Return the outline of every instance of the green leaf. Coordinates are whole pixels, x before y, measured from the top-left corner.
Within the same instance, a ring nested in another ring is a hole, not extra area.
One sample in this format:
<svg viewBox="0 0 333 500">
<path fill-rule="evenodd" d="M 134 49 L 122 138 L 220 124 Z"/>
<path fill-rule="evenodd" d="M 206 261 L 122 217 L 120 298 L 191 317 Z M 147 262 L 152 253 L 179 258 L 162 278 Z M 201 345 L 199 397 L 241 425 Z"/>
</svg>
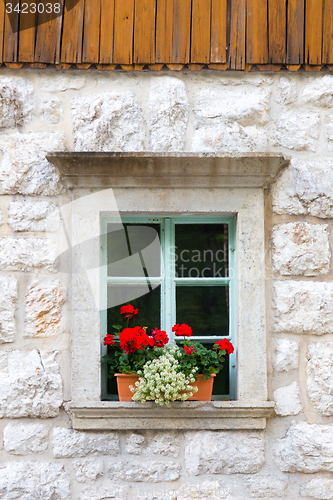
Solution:
<svg viewBox="0 0 333 500">
<path fill-rule="evenodd" d="M 119 330 L 123 328 L 123 325 L 113 325 L 111 326 L 117 330 Z"/>
</svg>

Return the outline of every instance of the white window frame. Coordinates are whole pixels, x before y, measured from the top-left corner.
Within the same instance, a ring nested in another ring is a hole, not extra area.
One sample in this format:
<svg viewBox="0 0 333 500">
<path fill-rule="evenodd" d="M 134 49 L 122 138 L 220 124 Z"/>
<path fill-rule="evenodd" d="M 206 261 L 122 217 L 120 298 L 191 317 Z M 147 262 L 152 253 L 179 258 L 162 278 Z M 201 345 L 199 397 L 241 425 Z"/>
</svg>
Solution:
<svg viewBox="0 0 333 500">
<path fill-rule="evenodd" d="M 160 320 L 162 329 L 166 331 L 170 339 L 175 340 L 172 331 L 172 326 L 177 322 L 176 313 L 176 286 L 188 285 L 197 286 L 203 285 L 220 286 L 227 286 L 229 290 L 229 330 L 228 335 L 215 337 L 209 336 L 201 337 L 193 336 L 192 340 L 201 342 L 205 341 L 213 343 L 222 338 L 226 338 L 233 343 L 235 350 L 229 357 L 229 390 L 227 394 L 222 394 L 212 399 L 217 400 L 236 399 L 236 359 L 237 345 L 236 341 L 235 294 L 235 217 L 189 216 L 176 216 L 172 215 L 156 216 L 122 216 L 122 223 L 156 223 L 160 225 L 161 263 L 160 277 L 149 277 L 149 282 L 156 285 L 161 284 L 161 315 Z M 228 277 L 196 278 L 175 278 L 175 262 L 171 262 L 170 255 L 172 255 L 171 249 L 175 248 L 175 227 L 178 224 L 228 224 L 228 259 L 230 272 Z M 107 349 L 103 342 L 105 335 L 112 332 L 107 332 L 107 286 L 118 284 L 147 284 L 147 278 L 113 278 L 107 276 L 107 226 L 111 223 L 119 224 L 119 220 L 111 216 L 102 216 L 101 221 L 101 345 L 102 357 L 107 353 Z M 107 391 L 105 366 L 102 364 L 102 400 L 112 400 Z"/>
<path fill-rule="evenodd" d="M 70 190 L 72 202 L 71 224 L 72 232 L 68 236 L 72 245 L 72 371 L 71 400 L 65 405 L 75 429 L 264 429 L 268 418 L 274 413 L 274 403 L 267 400 L 265 243 L 265 191 L 271 184 L 279 170 L 288 165 L 289 159 L 277 154 L 206 154 L 202 156 L 189 153 L 160 154 L 156 153 L 54 153 L 48 157 L 59 169 Z M 172 408 L 161 408 L 153 402 L 146 403 L 101 401 L 101 348 L 100 344 L 101 318 L 99 309 L 101 280 L 100 269 L 100 220 L 103 215 L 115 215 L 119 213 L 127 216 L 144 214 L 165 215 L 226 216 L 237 217 L 235 241 L 236 261 L 235 309 L 238 346 L 237 361 L 237 401 L 188 402 L 175 402 Z M 91 279 L 83 275 L 90 266 L 96 268 Z M 93 240 L 88 252 L 83 243 L 89 236 Z M 97 192 L 98 196 L 89 203 L 89 195 Z"/>
</svg>

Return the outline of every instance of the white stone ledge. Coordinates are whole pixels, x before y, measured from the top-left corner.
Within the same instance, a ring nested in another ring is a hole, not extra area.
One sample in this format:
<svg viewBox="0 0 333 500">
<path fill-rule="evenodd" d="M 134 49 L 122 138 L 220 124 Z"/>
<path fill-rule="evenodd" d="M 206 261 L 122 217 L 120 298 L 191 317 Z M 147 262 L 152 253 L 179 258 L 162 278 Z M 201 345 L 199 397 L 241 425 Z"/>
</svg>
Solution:
<svg viewBox="0 0 333 500">
<path fill-rule="evenodd" d="M 171 408 L 161 407 L 152 402 L 146 403 L 124 402 L 89 402 L 81 404 L 72 401 L 65 404 L 65 409 L 72 419 L 72 425 L 74 429 L 85 430 L 93 430 L 155 429 L 164 430 L 180 429 L 195 430 L 211 430 L 266 429 L 266 418 L 271 418 L 274 414 L 274 402 L 269 401 L 263 402 L 220 401 L 202 402 L 173 402 Z"/>
</svg>

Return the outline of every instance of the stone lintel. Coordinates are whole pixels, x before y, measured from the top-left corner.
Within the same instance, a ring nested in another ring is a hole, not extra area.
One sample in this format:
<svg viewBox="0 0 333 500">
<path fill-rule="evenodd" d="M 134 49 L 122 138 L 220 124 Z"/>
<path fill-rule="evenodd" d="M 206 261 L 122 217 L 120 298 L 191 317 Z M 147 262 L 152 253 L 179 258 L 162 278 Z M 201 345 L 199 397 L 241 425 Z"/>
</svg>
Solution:
<svg viewBox="0 0 333 500">
<path fill-rule="evenodd" d="M 70 402 L 65 405 L 65 409 L 72 419 L 73 429 L 86 430 L 157 429 L 162 430 L 182 429 L 192 430 L 215 430 L 266 429 L 266 418 L 271 418 L 274 414 L 274 403 L 269 401 L 265 402 L 216 401 L 206 402 L 173 402 L 171 408 L 157 406 L 154 402 L 149 403 L 121 402 L 88 402 L 84 404 Z"/>
<path fill-rule="evenodd" d="M 282 154 L 268 153 L 164 153 L 140 152 L 126 153 L 118 152 L 102 153 L 98 152 L 68 153 L 49 153 L 47 159 L 58 168 L 61 176 L 69 188 L 105 188 L 109 187 L 118 188 L 142 187 L 147 188 L 209 188 L 268 187 L 273 181 L 279 171 L 288 165 L 290 159 Z"/>
</svg>

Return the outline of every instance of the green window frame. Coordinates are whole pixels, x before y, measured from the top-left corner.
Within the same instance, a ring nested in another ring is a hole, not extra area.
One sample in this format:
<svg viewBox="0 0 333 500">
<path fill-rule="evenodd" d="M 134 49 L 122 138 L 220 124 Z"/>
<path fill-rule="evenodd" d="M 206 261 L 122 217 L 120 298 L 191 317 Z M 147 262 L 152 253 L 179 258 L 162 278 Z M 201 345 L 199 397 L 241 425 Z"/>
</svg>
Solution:
<svg viewBox="0 0 333 500">
<path fill-rule="evenodd" d="M 219 216 L 210 217 L 190 216 L 121 216 L 121 222 L 119 217 L 107 216 L 102 216 L 101 221 L 101 355 L 106 354 L 106 348 L 103 344 L 103 340 L 107 332 L 107 286 L 112 285 L 151 285 L 160 286 L 160 326 L 162 330 L 166 330 L 171 342 L 175 340 L 172 333 L 172 327 L 176 322 L 176 287 L 196 287 L 205 286 L 228 287 L 229 325 L 228 335 L 200 336 L 193 335 L 191 339 L 207 343 L 213 343 L 222 338 L 227 338 L 233 343 L 235 350 L 229 358 L 229 392 L 212 397 L 217 400 L 236 398 L 236 355 L 237 351 L 235 297 L 235 237 L 236 221 L 235 217 Z M 108 224 L 160 224 L 161 269 L 159 276 L 148 276 L 145 271 L 145 277 L 111 277 L 107 275 L 107 246 Z M 177 224 L 228 224 L 228 266 L 229 272 L 227 277 L 176 277 L 175 241 L 176 228 Z M 107 393 L 105 366 L 102 363 L 102 400 L 111 400 L 116 398 Z"/>
</svg>

